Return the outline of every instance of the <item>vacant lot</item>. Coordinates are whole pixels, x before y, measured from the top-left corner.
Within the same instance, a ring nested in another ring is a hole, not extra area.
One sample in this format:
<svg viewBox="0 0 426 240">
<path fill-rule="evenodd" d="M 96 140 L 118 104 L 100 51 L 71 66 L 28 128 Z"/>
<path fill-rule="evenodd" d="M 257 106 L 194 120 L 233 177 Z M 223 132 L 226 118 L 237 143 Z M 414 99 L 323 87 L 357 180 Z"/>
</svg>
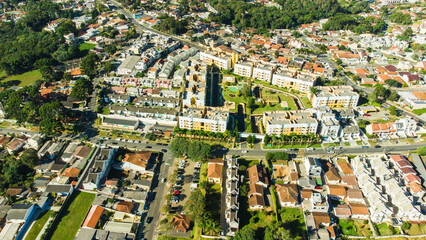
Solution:
<svg viewBox="0 0 426 240">
<path fill-rule="evenodd" d="M 38 218 L 34 223 L 32 227 L 28 233 L 25 239 L 27 240 L 31 240 L 36 239 L 42 229 L 47 222 L 49 218 L 52 214 L 55 211 L 51 210 L 44 213 L 40 214 Z"/>
<path fill-rule="evenodd" d="M 426 234 L 426 224 L 412 224 L 410 228 L 407 232 L 409 235 L 422 235 Z"/>
<path fill-rule="evenodd" d="M 372 234 L 370 227 L 368 223 L 360 220 L 353 220 L 339 219 L 339 226 L 341 229 L 344 235 L 359 236 L 371 236 Z"/>
<path fill-rule="evenodd" d="M 35 83 L 37 79 L 38 80 L 41 80 L 42 78 L 41 73 L 37 70 L 33 70 L 35 71 L 30 71 L 19 75 L 15 75 L 9 76 L 2 80 L 2 82 L 11 81 L 15 80 L 19 81 L 19 82 L 18 86 L 22 87 L 31 85 Z"/>
<path fill-rule="evenodd" d="M 56 226 L 52 226 L 54 231 L 53 235 L 48 238 L 54 240 L 58 239 L 65 240 L 73 240 L 89 209 L 96 195 L 94 194 L 83 192 L 75 193 L 73 195 L 67 204 L 59 217 L 59 221 Z"/>
</svg>

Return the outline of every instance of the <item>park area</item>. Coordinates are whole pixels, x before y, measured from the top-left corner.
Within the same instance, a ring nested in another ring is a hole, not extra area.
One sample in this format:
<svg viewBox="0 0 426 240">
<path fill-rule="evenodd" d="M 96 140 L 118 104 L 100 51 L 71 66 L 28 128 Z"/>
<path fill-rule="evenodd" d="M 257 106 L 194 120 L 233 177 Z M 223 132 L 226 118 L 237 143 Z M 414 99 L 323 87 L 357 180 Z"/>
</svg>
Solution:
<svg viewBox="0 0 426 240">
<path fill-rule="evenodd" d="M 8 76 L 7 77 L 5 73 L 1 72 L 0 75 L 1 82 L 16 81 L 16 82 L 17 83 L 12 85 L 16 85 L 20 87 L 28 86 L 34 84 L 37 80 L 41 80 L 42 78 L 41 74 L 38 69 L 33 71 L 25 72 L 25 73 L 18 75 L 14 75 Z"/>
<path fill-rule="evenodd" d="M 355 236 L 371 236 L 372 232 L 369 225 L 367 220 L 362 221 L 362 220 L 343 219 L 339 219 L 338 223 L 340 228 L 344 235 Z"/>
<path fill-rule="evenodd" d="M 411 236 L 418 235 L 422 235 L 426 234 L 426 224 L 411 224 L 409 229 L 404 231 L 409 235 L 413 235 Z"/>
<path fill-rule="evenodd" d="M 52 225 L 52 230 L 53 234 L 46 239 L 54 240 L 58 239 L 65 240 L 73 240 L 81 225 L 95 197 L 95 194 L 83 192 L 74 193 L 73 194 L 64 208 L 60 215 L 58 216 L 59 220 L 56 225 Z"/>
</svg>

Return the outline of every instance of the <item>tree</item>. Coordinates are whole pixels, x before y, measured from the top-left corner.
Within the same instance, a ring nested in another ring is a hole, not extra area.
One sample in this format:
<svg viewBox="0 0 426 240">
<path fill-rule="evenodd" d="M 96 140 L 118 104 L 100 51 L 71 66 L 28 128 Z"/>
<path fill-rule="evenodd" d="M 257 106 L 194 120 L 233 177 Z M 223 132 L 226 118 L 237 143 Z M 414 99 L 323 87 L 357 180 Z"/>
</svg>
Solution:
<svg viewBox="0 0 426 240">
<path fill-rule="evenodd" d="M 289 230 L 283 226 L 282 227 L 283 223 L 275 223 L 272 225 L 268 226 L 265 230 L 265 234 L 264 239 L 267 240 L 283 240 L 292 239 L 292 237 Z"/>
<path fill-rule="evenodd" d="M 61 135 L 61 134 L 64 129 L 63 125 L 60 121 L 56 121 L 52 119 L 43 119 L 39 124 L 40 131 L 44 134 L 48 136 L 57 136 Z"/>
<path fill-rule="evenodd" d="M 315 87 L 310 87 L 310 90 L 312 94 L 316 95 L 318 93 L 318 89 Z"/>
<path fill-rule="evenodd" d="M 400 87 L 401 85 L 399 82 L 393 79 L 389 79 L 385 80 L 385 83 L 390 87 Z"/>
<path fill-rule="evenodd" d="M 392 115 L 397 116 L 398 115 L 395 105 L 394 107 L 393 105 L 389 107 L 389 113 Z"/>
<path fill-rule="evenodd" d="M 56 31 L 56 32 L 59 36 L 63 36 L 70 33 L 76 33 L 77 31 L 77 29 L 75 23 L 71 20 L 65 20 L 59 25 Z"/>
<path fill-rule="evenodd" d="M 113 71 L 114 69 L 114 64 L 113 66 L 112 62 L 105 62 L 104 67 L 105 71 L 108 73 Z"/>
<path fill-rule="evenodd" d="M 342 63 L 342 61 L 339 57 L 336 61 L 337 66 L 338 65 L 341 65 Z"/>
<path fill-rule="evenodd" d="M 265 134 L 264 140 L 264 144 L 268 144 L 270 140 L 270 138 L 268 134 Z"/>
<path fill-rule="evenodd" d="M 401 227 L 402 230 L 406 231 L 410 229 L 411 227 L 411 223 L 407 221 L 404 221 Z"/>
<path fill-rule="evenodd" d="M 36 150 L 32 148 L 28 148 L 21 154 L 20 159 L 22 162 L 24 164 L 31 168 L 33 168 L 36 166 L 40 163 L 40 159 L 39 158 Z"/>
<path fill-rule="evenodd" d="M 186 204 L 185 205 L 185 209 L 189 214 L 189 215 L 193 221 L 201 221 L 205 211 L 205 199 L 203 194 L 199 188 L 196 188 L 191 194 Z"/>
<path fill-rule="evenodd" d="M 70 95 L 72 97 L 79 101 L 81 101 L 87 99 L 87 98 L 92 91 L 92 83 L 89 79 L 85 78 L 81 78 L 77 79 Z"/>
<path fill-rule="evenodd" d="M 233 240 L 256 240 L 255 236 L 255 232 L 252 228 L 248 226 L 244 226 L 243 228 L 238 231 L 237 232 L 235 236 L 234 238 L 233 236 Z"/>
<path fill-rule="evenodd" d="M 422 146 L 424 147 L 419 147 L 418 146 L 417 151 L 420 156 L 426 156 L 426 146 Z"/>
<path fill-rule="evenodd" d="M 100 62 L 100 60 L 98 56 L 96 54 L 92 53 L 85 57 L 81 63 L 80 68 L 82 69 L 83 73 L 90 77 L 90 78 L 94 78 L 96 76 L 97 72 L 97 67 Z"/>
</svg>

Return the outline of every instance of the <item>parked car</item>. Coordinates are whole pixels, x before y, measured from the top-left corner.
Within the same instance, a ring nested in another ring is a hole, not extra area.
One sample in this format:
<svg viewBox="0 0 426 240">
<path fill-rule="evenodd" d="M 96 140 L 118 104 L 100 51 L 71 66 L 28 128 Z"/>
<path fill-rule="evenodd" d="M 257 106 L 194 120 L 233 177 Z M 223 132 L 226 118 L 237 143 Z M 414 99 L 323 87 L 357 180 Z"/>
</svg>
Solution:
<svg viewBox="0 0 426 240">
<path fill-rule="evenodd" d="M 313 149 L 315 148 L 310 147 L 306 149 L 309 150 L 311 151 L 316 149 Z"/>
<path fill-rule="evenodd" d="M 153 218 L 154 217 L 147 217 L 146 223 L 149 224 L 152 222 Z"/>
<path fill-rule="evenodd" d="M 366 114 L 365 116 L 370 117 L 371 115 L 370 114 Z"/>
<path fill-rule="evenodd" d="M 164 178 L 160 181 L 163 183 L 164 183 L 168 180 L 165 178 Z"/>
<path fill-rule="evenodd" d="M 338 150 L 342 149 L 342 147 L 335 147 L 334 149 Z"/>
<path fill-rule="evenodd" d="M 242 150 L 242 153 L 247 153 L 249 151 L 245 150 Z"/>
<path fill-rule="evenodd" d="M 370 148 L 368 146 L 364 146 L 360 147 L 363 149 Z"/>
</svg>

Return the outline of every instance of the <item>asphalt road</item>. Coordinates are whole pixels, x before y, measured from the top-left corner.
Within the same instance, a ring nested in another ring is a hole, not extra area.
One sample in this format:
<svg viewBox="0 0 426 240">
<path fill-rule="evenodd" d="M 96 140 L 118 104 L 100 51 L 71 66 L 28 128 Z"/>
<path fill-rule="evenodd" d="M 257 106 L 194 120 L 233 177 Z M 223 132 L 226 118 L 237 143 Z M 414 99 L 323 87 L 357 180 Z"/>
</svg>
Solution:
<svg viewBox="0 0 426 240">
<path fill-rule="evenodd" d="M 188 40 L 177 37 L 173 35 L 162 32 L 148 27 L 141 24 L 134 18 L 133 14 L 124 9 L 121 5 L 121 4 L 113 0 L 109 0 L 110 3 L 117 7 L 119 12 L 125 15 L 137 28 L 137 30 L 142 31 L 149 31 L 155 33 L 159 35 L 167 36 L 177 41 L 180 41 L 192 47 L 196 48 L 200 50 L 206 50 L 207 48 L 199 44 L 192 42 Z"/>
</svg>

